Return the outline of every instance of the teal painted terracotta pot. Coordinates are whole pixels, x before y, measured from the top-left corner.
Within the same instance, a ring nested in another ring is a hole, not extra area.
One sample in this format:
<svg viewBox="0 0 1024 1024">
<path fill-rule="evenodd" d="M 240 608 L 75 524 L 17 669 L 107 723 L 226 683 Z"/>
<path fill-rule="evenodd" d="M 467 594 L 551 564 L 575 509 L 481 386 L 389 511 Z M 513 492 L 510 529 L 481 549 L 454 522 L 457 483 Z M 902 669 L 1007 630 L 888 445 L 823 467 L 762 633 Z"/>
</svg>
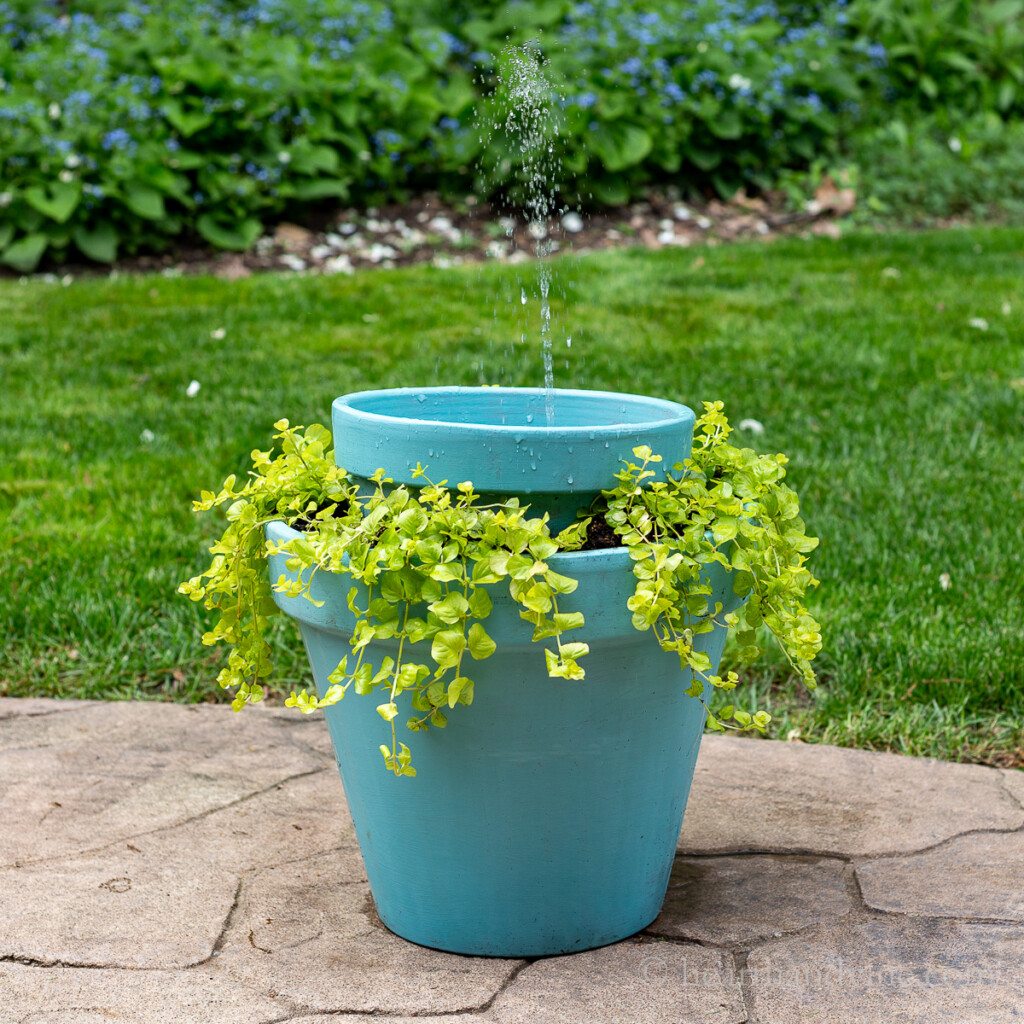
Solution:
<svg viewBox="0 0 1024 1024">
<path fill-rule="evenodd" d="M 498 645 L 494 656 L 473 665 L 474 702 L 448 712 L 448 728 L 409 735 L 417 776 L 396 778 L 385 769 L 378 745 L 390 742 L 390 729 L 375 711 L 378 698 L 351 693 L 325 715 L 378 913 L 389 929 L 418 944 L 453 952 L 510 957 L 553 955 L 605 945 L 636 933 L 655 919 L 663 902 L 705 720 L 703 705 L 684 693 L 693 680 L 675 656 L 661 651 L 652 635 L 635 631 L 626 604 L 635 584 L 629 553 L 623 549 L 557 554 L 548 560 L 553 570 L 579 580 L 578 590 L 559 599 L 561 611 L 582 611 L 587 624 L 572 635 L 590 644 L 582 682 L 548 678 L 543 648 L 502 585 L 488 587 L 494 604 L 486 629 Z M 346 602 L 351 578 L 320 573 L 313 579 L 312 596 L 323 604 L 276 595 L 278 606 L 298 620 L 319 692 L 349 647 L 354 621 Z M 713 599 L 729 610 L 738 604 L 728 573 L 712 566 Z M 717 671 L 726 631 L 718 628 L 697 638 Z M 267 538 L 278 543 L 297 535 L 281 522 L 268 525 Z M 480 465 L 468 464 L 445 476 L 483 480 Z M 271 557 L 271 579 L 288 574 L 285 554 Z M 397 644 L 374 642 L 373 662 L 395 652 Z M 551 461 L 562 458 L 552 442 L 542 450 Z M 336 449 L 351 449 L 352 441 L 337 432 Z M 400 703 L 398 722 L 410 717 L 411 707 Z M 389 451 L 375 448 L 390 474 Z M 588 481 L 589 466 L 570 474 Z M 356 466 L 370 474 L 373 458 Z M 547 496 L 558 479 L 546 478 Z M 491 441 L 488 458 L 501 443 Z"/>
</svg>

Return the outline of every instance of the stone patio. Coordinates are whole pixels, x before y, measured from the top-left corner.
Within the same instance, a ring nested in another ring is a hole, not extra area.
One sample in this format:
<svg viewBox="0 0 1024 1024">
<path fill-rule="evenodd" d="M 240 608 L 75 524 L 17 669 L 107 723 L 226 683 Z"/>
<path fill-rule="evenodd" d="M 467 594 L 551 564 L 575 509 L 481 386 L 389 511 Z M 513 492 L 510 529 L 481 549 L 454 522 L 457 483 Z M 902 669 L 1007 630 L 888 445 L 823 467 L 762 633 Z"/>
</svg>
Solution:
<svg viewBox="0 0 1024 1024">
<path fill-rule="evenodd" d="M 486 959 L 433 952 L 398 939 L 378 923 L 323 723 L 282 710 L 253 709 L 238 717 L 222 707 L 0 699 L 0 1024 L 95 1024 L 117 1020 L 141 1024 L 311 1024 L 340 1015 L 353 1024 L 457 1021 L 461 1024 L 788 1024 L 792 1022 L 999 1022 L 1024 1016 L 1024 773 L 808 745 L 710 736 L 704 740 L 670 887 L 661 915 L 643 935 L 601 950 L 535 961 Z"/>
</svg>

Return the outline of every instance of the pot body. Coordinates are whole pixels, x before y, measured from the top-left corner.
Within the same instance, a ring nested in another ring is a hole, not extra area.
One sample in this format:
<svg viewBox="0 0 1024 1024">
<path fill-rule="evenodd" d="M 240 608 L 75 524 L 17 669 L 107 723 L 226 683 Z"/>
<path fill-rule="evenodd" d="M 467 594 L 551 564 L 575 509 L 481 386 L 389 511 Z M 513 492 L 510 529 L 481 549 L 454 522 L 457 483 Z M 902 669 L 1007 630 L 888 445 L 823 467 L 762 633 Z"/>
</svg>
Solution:
<svg viewBox="0 0 1024 1024">
<path fill-rule="evenodd" d="M 411 748 L 416 777 L 395 777 L 386 770 L 378 745 L 390 742 L 390 728 L 374 710 L 387 696 L 350 694 L 324 712 L 380 919 L 393 931 L 418 944 L 459 953 L 513 957 L 553 955 L 609 944 L 641 930 L 658 915 L 665 893 L 705 720 L 703 704 L 685 694 L 693 679 L 673 654 L 661 651 L 653 635 L 634 630 L 626 603 L 636 583 L 626 549 L 552 555 L 550 567 L 579 581 L 578 590 L 559 599 L 560 611 L 582 611 L 587 624 L 567 636 L 590 644 L 582 682 L 548 678 L 543 650 L 504 587 L 488 587 L 495 605 L 485 627 L 498 645 L 492 658 L 470 664 L 467 672 L 475 681 L 474 704 L 448 711 L 448 727 L 407 734 L 408 701 L 399 704 L 398 732 Z M 325 605 L 276 595 L 280 607 L 298 620 L 319 691 L 328 689 L 327 677 L 348 650 L 353 621 L 346 600 L 351 578 L 317 574 L 311 593 Z M 729 610 L 738 605 L 728 573 L 711 566 L 712 599 Z M 727 631 L 717 628 L 696 638 L 717 669 Z M 278 542 L 296 534 L 277 522 L 268 526 L 268 537 Z M 397 646 L 376 641 L 370 648 L 375 665 Z M 284 555 L 271 558 L 271 579 L 286 574 Z M 413 660 L 430 660 L 415 646 L 407 654 Z"/>
</svg>

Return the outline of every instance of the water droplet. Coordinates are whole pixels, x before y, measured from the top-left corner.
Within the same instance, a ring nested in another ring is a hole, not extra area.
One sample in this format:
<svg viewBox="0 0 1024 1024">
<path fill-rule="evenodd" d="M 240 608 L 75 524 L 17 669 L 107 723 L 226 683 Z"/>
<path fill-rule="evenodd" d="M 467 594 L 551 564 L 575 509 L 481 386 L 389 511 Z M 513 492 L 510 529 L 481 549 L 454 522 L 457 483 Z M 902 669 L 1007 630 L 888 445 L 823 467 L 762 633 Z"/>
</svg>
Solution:
<svg viewBox="0 0 1024 1024">
<path fill-rule="evenodd" d="M 422 403 L 426 401 L 426 395 L 424 394 L 418 394 L 416 397 L 418 402 Z"/>
<path fill-rule="evenodd" d="M 530 465 L 531 470 L 536 470 L 537 468 L 536 462 L 531 462 L 531 467 Z"/>
<path fill-rule="evenodd" d="M 574 482 L 574 477 L 570 474 L 567 479 L 567 483 L 571 486 Z"/>
<path fill-rule="evenodd" d="M 521 302 L 524 306 L 527 302 L 527 298 L 524 287 L 521 291 Z"/>
<path fill-rule="evenodd" d="M 571 454 L 573 453 L 573 448 L 572 446 L 568 446 L 567 449 L 568 453 Z"/>
<path fill-rule="evenodd" d="M 530 413 L 529 412 L 526 416 L 526 420 L 528 424 L 532 424 L 534 420 L 534 414 Z"/>
</svg>

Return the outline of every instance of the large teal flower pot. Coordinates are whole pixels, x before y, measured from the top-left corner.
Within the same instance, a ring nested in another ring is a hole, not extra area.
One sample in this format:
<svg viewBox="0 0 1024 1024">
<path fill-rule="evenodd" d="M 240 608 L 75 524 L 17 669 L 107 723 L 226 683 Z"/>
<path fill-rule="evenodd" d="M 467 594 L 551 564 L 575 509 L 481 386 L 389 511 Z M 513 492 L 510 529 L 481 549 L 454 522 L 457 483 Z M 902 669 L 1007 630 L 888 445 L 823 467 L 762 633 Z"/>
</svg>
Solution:
<svg viewBox="0 0 1024 1024">
<path fill-rule="evenodd" d="M 550 679 L 542 650 L 505 589 L 489 587 L 494 606 L 486 628 L 498 645 L 495 655 L 474 665 L 475 702 L 449 712 L 449 727 L 411 736 L 417 776 L 396 778 L 385 769 L 378 744 L 390 741 L 390 729 L 376 712 L 377 699 L 353 693 L 324 712 L 380 919 L 397 934 L 422 945 L 462 953 L 513 957 L 561 954 L 611 943 L 639 931 L 658 915 L 665 893 L 705 719 L 702 703 L 684 694 L 693 677 L 648 634 L 635 631 L 626 604 L 635 582 L 625 549 L 552 555 L 550 567 L 579 581 L 578 590 L 560 599 L 561 610 L 583 612 L 587 625 L 572 636 L 590 644 L 584 681 Z M 352 580 L 320 574 L 313 579 L 312 596 L 323 604 L 277 595 L 279 607 L 298 620 L 319 691 L 326 692 L 328 676 L 346 652 L 354 621 L 345 600 Z M 558 455 L 554 439 L 545 436 L 544 459 L 563 459 L 562 480 L 584 480 L 596 488 L 612 477 L 620 454 L 629 457 L 637 431 L 620 430 L 624 452 L 605 437 L 583 457 L 613 460 L 600 471 Z M 393 439 L 409 428 L 390 423 L 389 447 L 372 445 L 378 462 L 400 479 L 404 457 Z M 496 493 L 497 475 L 486 476 L 464 448 L 467 463 L 445 468 L 444 477 L 475 480 Z M 713 599 L 729 610 L 737 604 L 728 573 L 712 567 Z M 698 638 L 716 670 L 726 634 L 718 628 Z M 686 457 L 692 433 L 692 412 L 676 436 L 673 457 Z M 341 433 L 335 416 L 338 463 L 344 466 L 354 439 Z M 268 539 L 279 543 L 297 534 L 280 522 L 267 526 Z M 559 501 L 557 473 L 544 477 L 544 502 Z M 285 555 L 271 557 L 271 579 L 288 574 Z M 500 459 L 501 432 L 480 450 Z M 395 652 L 391 643 L 375 643 L 374 661 Z M 371 476 L 376 464 L 352 461 L 359 475 Z M 421 455 L 453 445 L 423 440 Z M 515 437 L 532 421 L 507 434 L 513 450 L 524 445 Z M 460 391 L 448 389 L 453 418 Z M 400 706 L 399 722 L 410 716 L 411 708 Z M 615 395 L 616 410 L 630 398 Z"/>
</svg>

